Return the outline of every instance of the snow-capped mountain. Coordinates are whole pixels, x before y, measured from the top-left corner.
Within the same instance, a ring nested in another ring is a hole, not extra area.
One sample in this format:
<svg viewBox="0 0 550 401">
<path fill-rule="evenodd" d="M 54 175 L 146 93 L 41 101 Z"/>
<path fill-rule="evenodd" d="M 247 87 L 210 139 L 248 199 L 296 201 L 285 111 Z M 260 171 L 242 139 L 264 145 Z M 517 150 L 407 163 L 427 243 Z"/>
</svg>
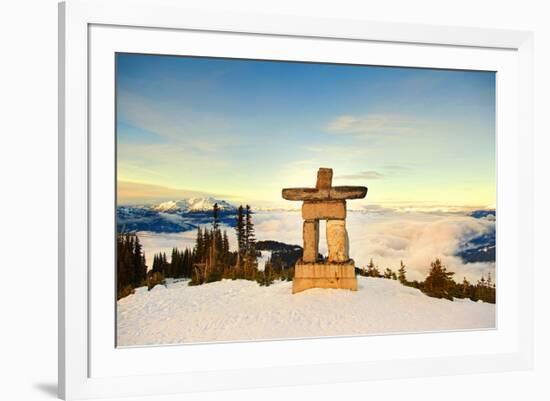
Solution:
<svg viewBox="0 0 550 401">
<path fill-rule="evenodd" d="M 187 231 L 196 229 L 198 225 L 211 223 L 213 218 L 213 206 L 217 203 L 220 210 L 219 217 L 220 222 L 229 226 L 234 225 L 236 208 L 226 201 L 213 198 L 214 197 L 204 197 L 200 198 L 193 198 L 169 201 L 154 205 L 130 206 L 121 206 L 117 207 L 117 226 L 119 231 L 146 231 L 160 233 L 171 233 Z"/>
<path fill-rule="evenodd" d="M 236 209 L 233 205 L 223 200 L 219 200 L 212 197 L 203 197 L 201 198 L 193 198 L 178 200 L 164 202 L 157 205 L 152 206 L 151 209 L 158 212 L 174 213 L 181 212 L 190 212 L 211 211 L 217 202 L 219 209 L 227 211 Z"/>
</svg>

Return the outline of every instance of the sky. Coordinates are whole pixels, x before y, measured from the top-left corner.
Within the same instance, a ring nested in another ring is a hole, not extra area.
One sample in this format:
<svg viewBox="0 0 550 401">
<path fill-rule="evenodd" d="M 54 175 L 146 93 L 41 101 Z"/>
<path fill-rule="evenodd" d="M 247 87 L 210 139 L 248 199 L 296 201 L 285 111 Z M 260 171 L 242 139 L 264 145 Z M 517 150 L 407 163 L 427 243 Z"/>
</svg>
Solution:
<svg viewBox="0 0 550 401">
<path fill-rule="evenodd" d="M 494 207 L 496 199 L 495 142 L 495 74 L 491 72 L 388 67 L 130 54 L 116 54 L 117 160 L 118 204 L 151 203 L 190 196 L 210 195 L 236 203 L 246 202 L 259 207 L 298 207 L 281 198 L 281 189 L 288 187 L 314 187 L 318 167 L 331 167 L 334 171 L 333 185 L 360 185 L 369 187 L 367 198 L 354 202 L 353 207 L 388 207 L 450 210 Z"/>
</svg>

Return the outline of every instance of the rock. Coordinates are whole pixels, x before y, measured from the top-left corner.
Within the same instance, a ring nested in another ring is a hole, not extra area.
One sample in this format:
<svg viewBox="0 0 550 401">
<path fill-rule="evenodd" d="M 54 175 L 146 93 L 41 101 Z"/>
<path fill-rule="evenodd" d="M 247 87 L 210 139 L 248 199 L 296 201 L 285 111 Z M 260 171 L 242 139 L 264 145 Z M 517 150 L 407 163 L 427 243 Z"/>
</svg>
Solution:
<svg viewBox="0 0 550 401">
<path fill-rule="evenodd" d="M 349 244 L 347 232 L 345 225 L 345 220 L 328 220 L 326 226 L 326 236 L 328 248 L 328 262 L 337 262 L 341 263 L 349 260 Z"/>
<path fill-rule="evenodd" d="M 293 294 L 311 288 L 344 288 L 357 291 L 357 285 L 354 262 L 349 258 L 349 242 L 345 224 L 346 214 L 346 199 L 363 199 L 367 193 L 367 188 L 362 186 L 342 186 L 332 187 L 333 170 L 329 168 L 319 168 L 317 175 L 316 188 L 286 188 L 282 190 L 282 197 L 287 200 L 304 202 L 302 206 L 304 250 L 302 260 L 296 263 L 293 284 Z M 327 220 L 326 234 L 328 249 L 328 260 L 324 262 L 317 262 L 319 243 L 319 219 Z"/>
<path fill-rule="evenodd" d="M 287 200 L 296 201 L 335 200 L 358 199 L 364 198 L 367 193 L 367 188 L 360 186 L 337 186 L 329 189 L 303 188 L 286 188 L 282 190 L 282 197 Z"/>
<path fill-rule="evenodd" d="M 319 189 L 327 189 L 331 188 L 332 184 L 333 170 L 329 168 L 319 168 L 317 173 L 317 177 L 316 188 Z"/>
<path fill-rule="evenodd" d="M 331 188 L 329 192 L 329 198 L 333 200 L 346 199 L 360 199 L 365 197 L 369 188 L 362 186 L 337 186 Z"/>
<path fill-rule="evenodd" d="M 324 288 L 345 289 L 357 291 L 357 281 L 355 273 L 355 265 L 353 260 L 349 260 L 345 263 L 304 263 L 300 261 L 296 263 L 292 291 L 294 293 L 300 292 L 312 288 Z"/>
<path fill-rule="evenodd" d="M 319 224 L 318 220 L 306 220 L 303 224 L 303 258 L 302 258 L 304 262 L 314 262 L 317 260 L 319 243 Z"/>
<path fill-rule="evenodd" d="M 302 206 L 302 218 L 305 220 L 330 219 L 342 219 L 342 220 L 346 218 L 346 201 L 305 201 Z"/>
</svg>

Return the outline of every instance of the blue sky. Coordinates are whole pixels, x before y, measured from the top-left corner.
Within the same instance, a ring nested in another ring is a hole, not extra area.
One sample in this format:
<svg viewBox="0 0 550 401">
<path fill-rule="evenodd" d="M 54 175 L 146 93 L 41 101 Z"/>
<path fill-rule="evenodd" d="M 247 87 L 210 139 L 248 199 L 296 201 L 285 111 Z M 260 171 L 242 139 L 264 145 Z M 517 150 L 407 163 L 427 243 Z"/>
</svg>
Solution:
<svg viewBox="0 0 550 401">
<path fill-rule="evenodd" d="M 118 178 L 120 184 L 132 188 L 131 194 L 118 192 L 121 200 L 128 203 L 181 196 L 187 191 L 223 196 L 230 200 L 269 205 L 285 205 L 280 196 L 281 188 L 291 186 L 314 186 L 317 167 L 333 167 L 335 176 L 334 185 L 367 185 L 370 191 L 364 204 L 379 205 L 440 205 L 470 207 L 495 205 L 495 75 L 491 72 L 460 71 L 186 57 L 120 54 L 117 58 L 117 110 Z"/>
</svg>

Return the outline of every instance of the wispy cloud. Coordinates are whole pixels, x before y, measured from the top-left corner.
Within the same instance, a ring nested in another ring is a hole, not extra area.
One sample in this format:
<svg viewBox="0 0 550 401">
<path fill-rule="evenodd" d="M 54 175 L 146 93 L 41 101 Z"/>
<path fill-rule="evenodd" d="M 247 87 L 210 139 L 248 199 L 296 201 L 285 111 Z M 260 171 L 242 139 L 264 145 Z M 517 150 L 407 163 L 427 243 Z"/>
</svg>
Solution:
<svg viewBox="0 0 550 401">
<path fill-rule="evenodd" d="M 352 180 L 359 179 L 380 179 L 384 178 L 384 175 L 376 171 L 365 171 L 354 174 L 336 176 L 335 179 L 348 179 Z"/>
<path fill-rule="evenodd" d="M 401 165 L 393 164 L 390 164 L 383 166 L 384 169 L 392 172 L 405 172 L 409 171 L 413 169 L 412 166 Z"/>
<path fill-rule="evenodd" d="M 330 132 L 336 134 L 344 134 L 367 138 L 371 137 L 390 136 L 398 136 L 417 132 L 421 125 L 421 121 L 419 119 L 407 116 L 395 114 L 382 114 L 371 114 L 363 116 L 346 115 L 342 115 L 329 122 L 326 128 Z"/>
<path fill-rule="evenodd" d="M 121 91 L 118 95 L 118 117 L 121 122 L 156 135 L 160 141 L 172 144 L 184 145 L 197 152 L 205 152 L 210 153 L 223 150 L 234 144 L 238 136 L 230 135 L 230 124 L 218 115 L 201 111 L 197 111 L 185 104 L 180 104 L 176 101 L 172 102 L 152 99 L 127 91 Z"/>
</svg>

